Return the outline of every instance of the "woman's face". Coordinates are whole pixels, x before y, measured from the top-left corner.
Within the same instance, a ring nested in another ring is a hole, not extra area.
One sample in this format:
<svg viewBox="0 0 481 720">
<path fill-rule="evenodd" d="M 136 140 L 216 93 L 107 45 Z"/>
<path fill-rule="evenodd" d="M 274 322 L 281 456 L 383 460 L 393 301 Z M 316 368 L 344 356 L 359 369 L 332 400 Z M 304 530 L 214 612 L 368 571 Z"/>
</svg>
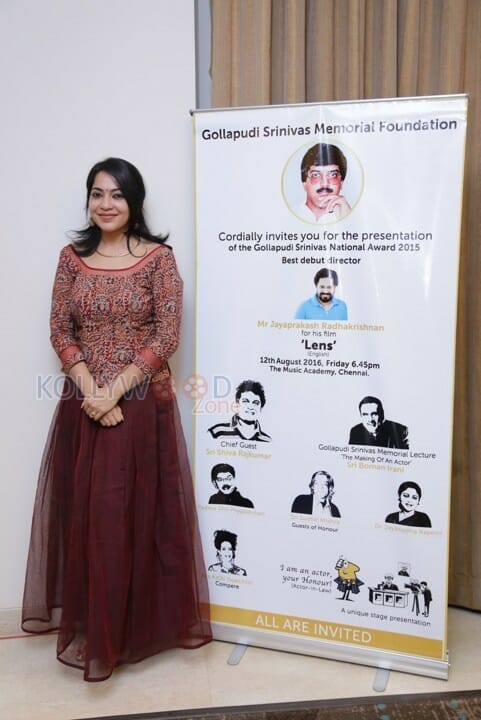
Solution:
<svg viewBox="0 0 481 720">
<path fill-rule="evenodd" d="M 225 564 L 232 562 L 233 558 L 233 551 L 231 543 L 228 541 L 223 541 L 220 546 L 220 550 L 219 553 L 221 562 Z"/>
<path fill-rule="evenodd" d="M 102 232 L 113 233 L 125 231 L 128 225 L 130 214 L 129 206 L 115 179 L 103 170 L 95 175 L 89 197 L 88 206 L 89 213 L 92 221 L 100 228 Z"/>
<path fill-rule="evenodd" d="M 413 512 L 419 503 L 420 499 L 418 494 L 414 488 L 409 487 L 401 492 L 400 497 L 400 504 L 402 508 L 405 512 Z"/>
</svg>

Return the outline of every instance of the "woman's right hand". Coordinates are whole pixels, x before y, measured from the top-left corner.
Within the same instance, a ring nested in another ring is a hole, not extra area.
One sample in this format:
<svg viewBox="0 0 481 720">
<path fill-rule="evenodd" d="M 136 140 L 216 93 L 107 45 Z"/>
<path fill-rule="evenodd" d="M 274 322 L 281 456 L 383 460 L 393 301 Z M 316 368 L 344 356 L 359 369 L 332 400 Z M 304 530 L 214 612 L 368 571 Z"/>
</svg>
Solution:
<svg viewBox="0 0 481 720">
<path fill-rule="evenodd" d="M 123 414 L 121 408 L 117 405 L 102 416 L 99 421 L 100 424 L 105 427 L 113 427 L 117 425 L 124 420 Z"/>
</svg>

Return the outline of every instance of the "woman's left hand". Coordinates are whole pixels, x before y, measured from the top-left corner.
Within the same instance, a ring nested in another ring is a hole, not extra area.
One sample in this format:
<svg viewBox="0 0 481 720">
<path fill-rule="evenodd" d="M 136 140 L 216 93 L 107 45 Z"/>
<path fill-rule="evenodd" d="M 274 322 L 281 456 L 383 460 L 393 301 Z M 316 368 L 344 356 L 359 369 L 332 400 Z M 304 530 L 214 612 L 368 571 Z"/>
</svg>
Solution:
<svg viewBox="0 0 481 720">
<path fill-rule="evenodd" d="M 99 388 L 95 395 L 85 397 L 81 406 L 85 413 L 93 420 L 98 421 L 107 413 L 117 405 L 118 399 L 113 394 L 108 387 L 104 388 Z"/>
<path fill-rule="evenodd" d="M 123 414 L 121 409 L 118 405 L 104 415 L 100 420 L 100 424 L 104 427 L 113 427 L 117 425 L 124 420 Z"/>
</svg>

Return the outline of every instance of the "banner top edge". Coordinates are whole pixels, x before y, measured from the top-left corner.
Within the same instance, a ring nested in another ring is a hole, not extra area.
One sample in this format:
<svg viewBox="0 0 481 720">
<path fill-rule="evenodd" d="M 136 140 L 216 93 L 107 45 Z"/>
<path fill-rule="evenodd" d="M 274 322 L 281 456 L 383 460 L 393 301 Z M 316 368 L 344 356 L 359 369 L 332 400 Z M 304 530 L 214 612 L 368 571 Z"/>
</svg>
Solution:
<svg viewBox="0 0 481 720">
<path fill-rule="evenodd" d="M 310 107 L 340 105 L 355 104 L 377 103 L 382 102 L 387 103 L 391 102 L 421 100 L 439 100 L 469 98 L 469 93 L 451 93 L 449 94 L 415 96 L 380 98 L 368 98 L 360 99 L 323 101 L 306 103 L 292 103 L 240 106 L 190 109 L 188 113 L 192 116 L 203 113 L 263 109 L 275 109 L 291 107 Z"/>
</svg>

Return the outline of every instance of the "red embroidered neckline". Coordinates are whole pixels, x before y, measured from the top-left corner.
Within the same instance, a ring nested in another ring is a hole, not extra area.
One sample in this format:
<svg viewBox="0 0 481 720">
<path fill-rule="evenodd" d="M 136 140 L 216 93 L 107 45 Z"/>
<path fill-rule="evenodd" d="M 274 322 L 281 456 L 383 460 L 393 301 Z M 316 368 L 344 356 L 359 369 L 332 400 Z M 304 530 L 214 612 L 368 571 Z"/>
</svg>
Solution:
<svg viewBox="0 0 481 720">
<path fill-rule="evenodd" d="M 80 256 L 76 254 L 72 246 L 68 246 L 69 253 L 75 260 L 79 262 L 85 271 L 96 273 L 123 273 L 131 271 L 138 268 L 140 264 L 144 264 L 161 249 L 166 247 L 160 244 L 159 247 L 152 250 L 137 262 L 130 266 L 123 268 L 96 268 L 88 265 Z"/>
</svg>

